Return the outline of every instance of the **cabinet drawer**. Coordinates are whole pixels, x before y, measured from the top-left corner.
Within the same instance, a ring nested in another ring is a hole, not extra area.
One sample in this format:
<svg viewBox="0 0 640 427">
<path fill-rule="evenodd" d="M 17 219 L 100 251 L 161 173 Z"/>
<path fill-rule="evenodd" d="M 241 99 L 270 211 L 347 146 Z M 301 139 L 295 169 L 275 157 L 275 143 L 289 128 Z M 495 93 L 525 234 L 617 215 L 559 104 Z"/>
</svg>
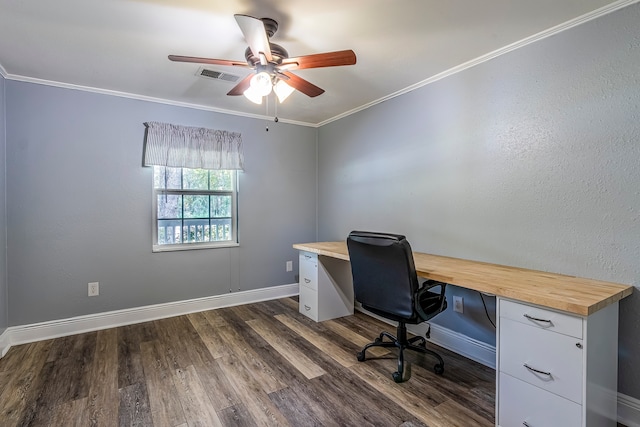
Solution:
<svg viewBox="0 0 640 427">
<path fill-rule="evenodd" d="M 318 321 L 318 300 L 317 291 L 303 285 L 299 286 L 299 312 L 305 315 L 315 321 Z"/>
<path fill-rule="evenodd" d="M 303 261 L 307 261 L 316 262 L 317 264 L 318 255 L 314 253 L 310 252 L 300 251 L 299 256 L 301 262 Z"/>
<path fill-rule="evenodd" d="M 306 286 L 315 290 L 317 290 L 318 274 L 318 267 L 317 256 L 308 253 L 302 252 L 299 257 L 299 284 L 302 286 Z"/>
<path fill-rule="evenodd" d="M 582 419 L 582 409 L 580 405 L 500 372 L 499 377 L 499 390 L 500 400 L 498 405 L 497 424 L 501 427 L 521 427 L 525 425 L 531 427 L 580 427 Z"/>
<path fill-rule="evenodd" d="M 521 303 L 500 299 L 500 317 L 508 318 L 517 322 L 524 323 L 535 327 L 560 333 L 581 339 L 583 338 L 583 322 L 582 318 L 575 316 Z"/>
<path fill-rule="evenodd" d="M 547 331 L 534 326 L 527 325 L 508 319 L 500 318 L 499 346 L 499 371 L 509 374 L 524 381 L 578 403 L 582 403 L 583 348 L 582 341 L 572 337 Z"/>
</svg>

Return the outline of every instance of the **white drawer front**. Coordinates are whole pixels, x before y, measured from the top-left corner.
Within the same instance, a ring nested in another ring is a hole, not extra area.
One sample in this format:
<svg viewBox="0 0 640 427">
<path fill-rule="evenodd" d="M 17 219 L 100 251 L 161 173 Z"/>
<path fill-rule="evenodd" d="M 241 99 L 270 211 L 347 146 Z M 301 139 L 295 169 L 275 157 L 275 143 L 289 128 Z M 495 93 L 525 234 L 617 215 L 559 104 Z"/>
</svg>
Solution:
<svg viewBox="0 0 640 427">
<path fill-rule="evenodd" d="M 578 404 L 514 378 L 504 373 L 499 373 L 499 387 L 500 401 L 498 407 L 498 426 L 503 427 L 521 427 L 525 425 L 531 427 L 580 427 L 582 419 L 582 408 Z"/>
<path fill-rule="evenodd" d="M 534 385 L 569 399 L 577 403 L 582 403 L 582 390 L 583 354 L 582 341 L 572 337 L 547 331 L 533 326 L 527 325 L 507 319 L 501 318 L 499 337 L 500 343 L 499 370 Z M 533 369 L 551 374 L 538 373 Z"/>
<path fill-rule="evenodd" d="M 310 288 L 306 286 L 299 286 L 299 312 L 305 315 L 315 321 L 318 321 L 318 298 L 317 291 Z"/>
<path fill-rule="evenodd" d="M 299 255 L 300 261 L 308 261 L 317 262 L 318 256 L 317 254 L 310 252 L 300 251 Z"/>
<path fill-rule="evenodd" d="M 581 339 L 583 338 L 583 327 L 582 318 L 568 314 L 561 313 L 546 309 L 521 303 L 518 303 L 501 299 L 500 302 L 500 317 L 511 319 L 518 322 L 527 324 L 536 327 L 572 336 Z"/>
<path fill-rule="evenodd" d="M 318 267 L 317 256 L 305 252 L 301 252 L 299 258 L 299 284 L 309 287 L 313 289 L 317 289 L 318 275 Z"/>
</svg>

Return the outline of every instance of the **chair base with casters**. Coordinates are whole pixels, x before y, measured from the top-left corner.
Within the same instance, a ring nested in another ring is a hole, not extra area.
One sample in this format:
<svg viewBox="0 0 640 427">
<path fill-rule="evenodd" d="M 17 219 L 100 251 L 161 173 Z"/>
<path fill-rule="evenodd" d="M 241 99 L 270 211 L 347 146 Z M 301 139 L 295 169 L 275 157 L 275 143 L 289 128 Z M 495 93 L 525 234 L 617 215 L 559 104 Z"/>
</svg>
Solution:
<svg viewBox="0 0 640 427">
<path fill-rule="evenodd" d="M 399 322 L 397 328 L 397 332 L 396 336 L 384 331 L 372 342 L 366 345 L 361 351 L 357 353 L 357 360 L 361 362 L 366 361 L 366 351 L 372 347 L 393 347 L 398 348 L 398 370 L 392 373 L 392 377 L 396 383 L 407 381 L 411 375 L 411 366 L 409 362 L 405 363 L 404 356 L 404 350 L 412 350 L 417 352 L 431 355 L 436 358 L 438 362 L 433 367 L 435 373 L 441 376 L 444 372 L 444 362 L 441 356 L 432 350 L 426 348 L 426 338 L 419 336 L 411 338 L 407 338 L 407 331 L 405 322 Z M 425 337 L 429 338 L 430 327 Z M 383 341 L 385 337 L 391 341 Z"/>
</svg>

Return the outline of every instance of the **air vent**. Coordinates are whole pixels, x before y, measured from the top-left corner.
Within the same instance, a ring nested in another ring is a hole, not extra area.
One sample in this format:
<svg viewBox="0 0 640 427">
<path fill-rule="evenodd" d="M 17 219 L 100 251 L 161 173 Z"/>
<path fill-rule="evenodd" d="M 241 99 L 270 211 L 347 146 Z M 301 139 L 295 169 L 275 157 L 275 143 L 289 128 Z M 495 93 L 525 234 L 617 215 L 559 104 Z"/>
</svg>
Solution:
<svg viewBox="0 0 640 427">
<path fill-rule="evenodd" d="M 196 75 L 203 77 L 217 80 L 221 80 L 231 82 L 236 82 L 239 80 L 240 76 L 232 74 L 222 72 L 201 67 L 198 71 Z"/>
</svg>

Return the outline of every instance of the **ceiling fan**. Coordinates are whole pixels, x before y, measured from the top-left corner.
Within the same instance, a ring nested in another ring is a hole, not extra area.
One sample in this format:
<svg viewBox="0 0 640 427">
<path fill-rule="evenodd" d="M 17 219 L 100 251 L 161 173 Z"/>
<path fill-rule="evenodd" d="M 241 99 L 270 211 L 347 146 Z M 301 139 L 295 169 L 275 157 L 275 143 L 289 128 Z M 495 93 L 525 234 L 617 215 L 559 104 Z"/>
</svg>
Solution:
<svg viewBox="0 0 640 427">
<path fill-rule="evenodd" d="M 226 94 L 234 97 L 243 94 L 250 100 L 258 104 L 262 104 L 262 98 L 274 91 L 280 102 L 284 101 L 295 89 L 311 97 L 315 97 L 322 94 L 324 90 L 291 72 L 292 70 L 350 65 L 356 64 L 356 54 L 351 50 L 346 50 L 301 56 L 289 58 L 287 51 L 281 46 L 274 43 L 270 43 L 269 38 L 273 36 L 277 30 L 278 24 L 275 20 L 268 18 L 260 19 L 246 15 L 236 14 L 234 16 L 249 46 L 245 52 L 246 62 L 229 60 L 172 55 L 167 56 L 172 61 L 252 68 L 255 72 L 248 75 Z"/>
</svg>

